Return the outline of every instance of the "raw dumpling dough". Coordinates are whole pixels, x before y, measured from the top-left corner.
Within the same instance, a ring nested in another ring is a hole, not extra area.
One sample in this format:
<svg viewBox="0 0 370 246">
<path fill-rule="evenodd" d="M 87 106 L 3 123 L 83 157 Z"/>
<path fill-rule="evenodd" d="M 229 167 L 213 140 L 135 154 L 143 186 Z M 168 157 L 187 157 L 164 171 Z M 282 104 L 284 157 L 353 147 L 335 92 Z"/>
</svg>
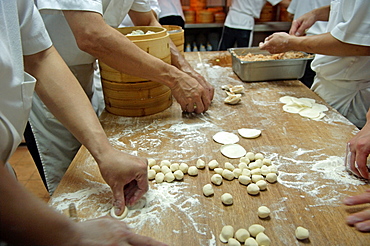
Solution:
<svg viewBox="0 0 370 246">
<path fill-rule="evenodd" d="M 184 178 L 184 174 L 181 170 L 177 170 L 173 173 L 174 175 L 176 180 L 182 180 Z"/>
<path fill-rule="evenodd" d="M 233 172 L 227 169 L 224 169 L 222 173 L 222 177 L 225 179 L 230 181 L 234 179 L 235 177 Z"/>
<path fill-rule="evenodd" d="M 223 145 L 220 149 L 221 153 L 225 156 L 229 158 L 239 158 L 245 155 L 246 154 L 246 150 L 240 145 L 238 144 L 225 144 L 227 145 Z"/>
<path fill-rule="evenodd" d="M 249 232 L 252 237 L 256 237 L 260 232 L 264 232 L 265 230 L 265 229 L 262 225 L 258 224 L 255 224 L 251 225 L 248 229 Z"/>
<path fill-rule="evenodd" d="M 123 219 L 127 216 L 128 212 L 128 208 L 126 206 L 124 210 L 124 211 L 121 215 L 117 216 L 115 213 L 115 207 L 112 207 L 111 211 L 110 212 L 111 217 L 115 218 L 116 219 L 122 220 Z"/>
<path fill-rule="evenodd" d="M 220 241 L 224 243 L 227 243 L 229 238 L 232 238 L 234 235 L 234 229 L 231 225 L 227 225 L 223 227 L 221 232 L 219 236 Z"/>
<path fill-rule="evenodd" d="M 233 203 L 233 198 L 231 194 L 229 193 L 225 193 L 221 196 L 221 200 L 224 205 L 232 205 Z"/>
<path fill-rule="evenodd" d="M 203 186 L 203 194 L 206 196 L 211 196 L 215 193 L 214 192 L 213 188 L 211 184 L 207 184 Z"/>
<path fill-rule="evenodd" d="M 222 144 L 233 144 L 239 142 L 239 138 L 236 134 L 227 132 L 217 132 L 213 137 L 214 141 L 215 141 Z"/>
<path fill-rule="evenodd" d="M 249 231 L 243 228 L 241 228 L 239 229 L 235 232 L 235 237 L 239 242 L 244 243 L 246 239 L 250 237 L 250 233 L 248 232 Z"/>
<path fill-rule="evenodd" d="M 268 207 L 264 206 L 260 206 L 258 209 L 257 215 L 258 213 L 259 218 L 266 218 L 270 216 L 270 209 Z"/>
<path fill-rule="evenodd" d="M 199 169 L 204 169 L 206 165 L 205 161 L 201 159 L 198 159 L 196 163 L 196 167 Z"/>
<path fill-rule="evenodd" d="M 243 129 L 238 129 L 238 132 L 242 137 L 247 138 L 256 138 L 260 136 L 261 134 L 261 130 L 256 129 L 252 129 L 242 128 Z"/>
<path fill-rule="evenodd" d="M 252 183 L 247 186 L 247 190 L 248 194 L 253 195 L 258 195 L 260 193 L 260 189 L 259 188 L 256 184 Z"/>
<path fill-rule="evenodd" d="M 173 173 L 171 172 L 167 172 L 169 173 L 166 173 L 164 177 L 164 181 L 170 183 L 174 181 L 175 179 L 175 177 Z"/>
<path fill-rule="evenodd" d="M 223 180 L 222 176 L 219 174 L 214 174 L 211 178 L 211 182 L 216 185 L 221 185 Z"/>
<path fill-rule="evenodd" d="M 213 170 L 214 169 L 218 167 L 219 165 L 219 163 L 215 160 L 211 160 L 208 164 L 209 169 Z"/>
<path fill-rule="evenodd" d="M 263 233 L 265 232 L 261 232 L 256 235 L 256 240 L 258 244 L 258 245 L 269 246 L 270 246 L 271 242 L 270 238 L 265 234 Z"/>
<path fill-rule="evenodd" d="M 302 227 L 298 226 L 300 227 L 297 227 L 295 231 L 295 235 L 298 240 L 304 240 L 308 238 L 309 236 L 309 232 L 306 228 Z"/>
<path fill-rule="evenodd" d="M 193 176 L 197 176 L 198 174 L 198 170 L 196 166 L 190 166 L 188 170 L 188 175 Z"/>
<path fill-rule="evenodd" d="M 233 238 L 229 238 L 228 240 L 228 244 L 226 245 L 231 246 L 241 246 L 240 242 L 237 240 Z"/>
</svg>

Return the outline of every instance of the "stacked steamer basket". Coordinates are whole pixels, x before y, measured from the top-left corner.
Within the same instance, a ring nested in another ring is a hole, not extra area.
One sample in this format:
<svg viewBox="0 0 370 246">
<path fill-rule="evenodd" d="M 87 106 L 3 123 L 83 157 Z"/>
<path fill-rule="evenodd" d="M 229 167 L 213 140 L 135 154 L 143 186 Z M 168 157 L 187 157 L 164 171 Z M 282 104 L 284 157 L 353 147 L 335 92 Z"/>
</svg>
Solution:
<svg viewBox="0 0 370 246">
<path fill-rule="evenodd" d="M 173 43 L 174 43 L 181 54 L 184 54 L 184 31 L 181 26 L 171 25 L 163 25 L 163 26 L 167 31 L 169 34 L 169 36 Z"/>
<path fill-rule="evenodd" d="M 170 89 L 166 86 L 156 82 L 122 73 L 110 67 L 102 62 L 99 62 L 106 110 L 111 113 L 122 116 L 144 116 L 154 114 L 162 111 L 168 108 L 172 103 L 172 95 Z M 171 64 L 171 59 L 169 43 L 169 35 L 164 27 L 137 26 L 135 27 L 116 28 L 140 48 L 150 54 L 162 60 L 167 63 Z M 152 30 L 153 34 L 135 35 L 126 35 L 138 30 L 142 30 L 145 33 Z"/>
</svg>

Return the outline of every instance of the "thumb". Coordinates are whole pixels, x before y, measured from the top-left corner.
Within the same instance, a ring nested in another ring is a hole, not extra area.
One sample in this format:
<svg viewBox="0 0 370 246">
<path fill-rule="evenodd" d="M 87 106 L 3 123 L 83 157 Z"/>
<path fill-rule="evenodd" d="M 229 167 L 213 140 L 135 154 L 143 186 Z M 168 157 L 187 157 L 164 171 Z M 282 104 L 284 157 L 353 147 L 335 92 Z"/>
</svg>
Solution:
<svg viewBox="0 0 370 246">
<path fill-rule="evenodd" d="M 125 205 L 124 188 L 123 186 L 117 186 L 113 188 L 112 187 L 114 201 L 113 204 L 113 205 L 115 208 L 115 213 L 118 217 L 120 215 L 124 212 Z"/>
</svg>

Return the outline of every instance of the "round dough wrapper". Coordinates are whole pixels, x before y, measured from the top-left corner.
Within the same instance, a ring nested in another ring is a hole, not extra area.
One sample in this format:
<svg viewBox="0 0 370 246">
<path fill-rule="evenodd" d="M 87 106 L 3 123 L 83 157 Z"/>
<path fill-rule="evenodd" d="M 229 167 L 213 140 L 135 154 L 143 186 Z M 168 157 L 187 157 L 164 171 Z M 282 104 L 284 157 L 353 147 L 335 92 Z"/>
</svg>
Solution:
<svg viewBox="0 0 370 246">
<path fill-rule="evenodd" d="M 117 216 L 115 213 L 115 207 L 112 207 L 110 211 L 110 213 L 111 217 L 112 217 L 116 219 L 122 220 L 123 219 L 127 216 L 128 213 L 128 209 L 129 208 L 125 207 L 124 211 L 121 215 Z"/>
<path fill-rule="evenodd" d="M 302 117 L 311 118 L 311 119 L 319 117 L 321 112 L 311 108 L 306 108 L 302 110 L 299 113 Z"/>
<path fill-rule="evenodd" d="M 246 154 L 246 150 L 240 145 L 238 144 L 226 144 L 228 145 L 223 145 L 220 149 L 221 153 L 225 156 L 229 158 L 238 158 L 242 157 Z"/>
<path fill-rule="evenodd" d="M 289 113 L 299 113 L 302 109 L 302 107 L 295 105 L 284 105 L 283 108 L 283 110 Z"/>
<path fill-rule="evenodd" d="M 238 129 L 238 132 L 242 137 L 247 138 L 256 138 L 260 136 L 262 131 L 257 129 L 253 129 L 243 128 L 242 129 Z"/>
<path fill-rule="evenodd" d="M 238 142 L 239 142 L 239 138 L 236 134 L 227 132 L 217 132 L 213 137 L 214 141 L 215 141 L 222 144 L 234 144 Z"/>
<path fill-rule="evenodd" d="M 285 104 L 292 103 L 292 98 L 294 97 L 288 96 L 282 96 L 284 97 L 280 97 L 279 101 Z"/>
</svg>

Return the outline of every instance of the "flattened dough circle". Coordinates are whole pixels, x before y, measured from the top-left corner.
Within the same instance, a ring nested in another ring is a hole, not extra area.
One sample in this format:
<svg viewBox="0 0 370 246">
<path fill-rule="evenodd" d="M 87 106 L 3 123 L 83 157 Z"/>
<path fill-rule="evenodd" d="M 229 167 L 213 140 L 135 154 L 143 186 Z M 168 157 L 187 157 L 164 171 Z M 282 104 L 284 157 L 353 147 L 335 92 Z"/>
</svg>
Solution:
<svg viewBox="0 0 370 246">
<path fill-rule="evenodd" d="M 227 145 L 223 145 L 220 149 L 221 153 L 225 156 L 229 158 L 239 158 L 245 156 L 246 152 L 246 151 L 241 145 L 237 144 L 225 144 Z"/>
<path fill-rule="evenodd" d="M 261 134 L 261 130 L 255 129 L 241 128 L 243 129 L 238 129 L 238 132 L 242 137 L 247 138 L 256 138 L 260 136 Z"/>
<path fill-rule="evenodd" d="M 239 141 L 239 137 L 236 134 L 227 132 L 217 132 L 213 137 L 214 141 L 215 141 L 222 144 L 234 144 L 238 142 Z"/>
<path fill-rule="evenodd" d="M 116 215 L 114 209 L 115 211 L 115 207 L 111 207 L 113 208 L 110 210 L 110 213 L 111 217 L 112 217 L 116 219 L 122 220 L 123 219 L 127 216 L 128 212 L 128 209 L 125 205 L 125 209 L 123 213 L 119 216 Z"/>
</svg>

